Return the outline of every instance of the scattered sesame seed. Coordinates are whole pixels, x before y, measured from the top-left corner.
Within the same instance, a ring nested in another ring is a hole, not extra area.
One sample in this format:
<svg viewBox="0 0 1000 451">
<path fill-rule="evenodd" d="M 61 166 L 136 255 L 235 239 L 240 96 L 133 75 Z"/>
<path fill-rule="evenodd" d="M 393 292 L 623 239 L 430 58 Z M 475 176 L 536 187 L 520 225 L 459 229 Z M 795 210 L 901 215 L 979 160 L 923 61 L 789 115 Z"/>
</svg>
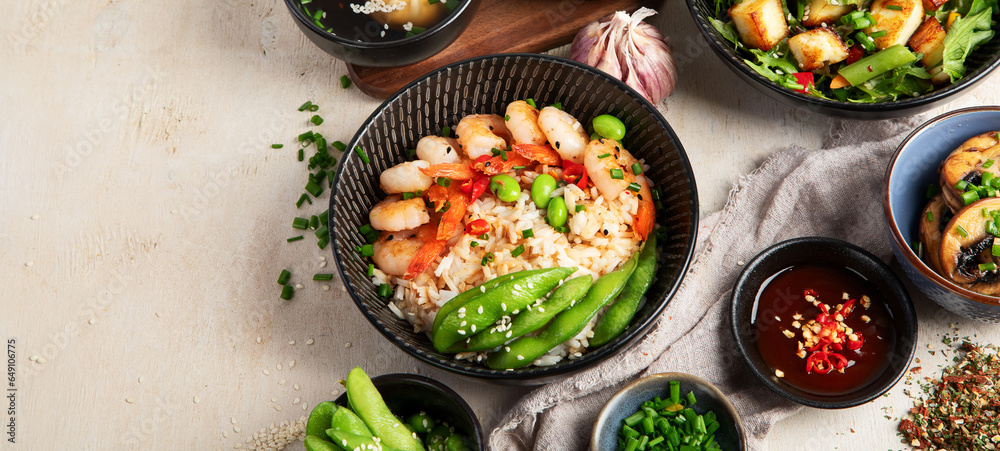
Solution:
<svg viewBox="0 0 1000 451">
<path fill-rule="evenodd" d="M 280 380 L 279 380 L 278 384 L 280 385 L 284 385 L 286 383 L 286 379 L 282 379 Z"/>
<path fill-rule="evenodd" d="M 265 375 L 269 375 L 270 373 L 267 369 L 263 369 L 262 372 Z"/>
<path fill-rule="evenodd" d="M 289 368 L 293 368 L 295 365 L 295 360 L 293 360 L 289 362 L 288 366 Z"/>
<path fill-rule="evenodd" d="M 325 261 L 323 261 L 318 265 L 322 268 L 326 267 L 327 266 L 327 262 Z"/>
<path fill-rule="evenodd" d="M 346 348 L 350 348 L 352 344 L 350 342 L 346 342 L 348 343 L 345 343 L 344 347 Z"/>
<path fill-rule="evenodd" d="M 36 220 L 40 219 L 40 216 L 36 214 L 37 215 L 33 215 L 29 218 L 32 220 Z"/>
<path fill-rule="evenodd" d="M 308 339 L 310 340 L 307 340 L 306 344 L 308 345 L 312 345 L 314 342 L 314 340 L 312 339 Z"/>
<path fill-rule="evenodd" d="M 233 429 L 234 432 L 236 433 L 240 433 L 241 431 L 241 430 L 238 426 L 234 426 Z"/>
<path fill-rule="evenodd" d="M 198 396 L 195 396 L 193 397 L 193 401 L 195 404 L 199 403 L 200 400 L 199 400 Z"/>
<path fill-rule="evenodd" d="M 47 359 L 41 356 L 36 359 L 36 363 L 45 365 L 44 364 L 47 362 Z"/>
<path fill-rule="evenodd" d="M 294 384 L 293 386 L 294 390 L 299 390 L 300 388 L 301 387 L 297 384 Z"/>
<path fill-rule="evenodd" d="M 305 287 L 300 283 L 299 283 L 295 285 L 295 288 L 299 289 L 303 289 Z"/>
<path fill-rule="evenodd" d="M 299 404 L 298 403 L 302 400 L 299 397 L 295 397 L 293 401 L 293 405 Z"/>
<path fill-rule="evenodd" d="M 322 288 L 324 291 L 328 291 L 330 290 L 330 286 L 328 285 L 323 285 Z"/>
<path fill-rule="evenodd" d="M 139 376 L 137 380 L 140 384 L 142 383 L 144 379 L 143 376 Z"/>
<path fill-rule="evenodd" d="M 281 411 L 282 409 L 283 408 L 279 405 L 275 405 L 274 408 L 277 411 Z"/>
<path fill-rule="evenodd" d="M 33 266 L 33 261 L 29 261 L 24 264 L 26 267 L 30 267 Z"/>
<path fill-rule="evenodd" d="M 259 345 L 262 341 L 262 337 L 258 336 L 256 339 L 256 341 Z"/>
<path fill-rule="evenodd" d="M 291 341 L 289 341 L 288 344 L 290 345 L 294 345 L 297 343 L 293 340 Z"/>
<path fill-rule="evenodd" d="M 92 325 L 96 323 L 96 318 L 91 318 L 88 322 L 88 324 Z"/>
<path fill-rule="evenodd" d="M 235 417 L 232 417 L 231 420 L 231 424 L 233 424 L 233 425 L 237 424 L 237 421 Z"/>
<path fill-rule="evenodd" d="M 130 397 L 126 397 L 128 398 L 125 398 L 125 402 L 130 404 L 133 403 L 134 403 L 134 399 Z"/>
<path fill-rule="evenodd" d="M 156 312 L 155 315 L 157 317 L 161 317 L 162 315 L 158 312 Z"/>
<path fill-rule="evenodd" d="M 37 360 L 40 357 L 36 355 L 32 355 L 30 356 L 29 357 L 29 361 L 31 361 L 33 362 Z"/>
</svg>

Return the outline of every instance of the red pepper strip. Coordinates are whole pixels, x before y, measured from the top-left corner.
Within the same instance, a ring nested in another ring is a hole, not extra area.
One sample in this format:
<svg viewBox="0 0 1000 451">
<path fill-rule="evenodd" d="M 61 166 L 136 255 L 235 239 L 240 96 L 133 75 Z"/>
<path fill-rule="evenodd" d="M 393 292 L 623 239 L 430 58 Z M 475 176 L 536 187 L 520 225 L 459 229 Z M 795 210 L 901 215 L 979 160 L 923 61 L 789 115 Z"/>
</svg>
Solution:
<svg viewBox="0 0 1000 451">
<path fill-rule="evenodd" d="M 843 355 L 834 353 L 829 353 L 827 357 L 830 361 L 834 369 L 840 370 L 846 367 L 848 363 L 847 359 Z"/>
<path fill-rule="evenodd" d="M 818 295 L 815 291 L 811 289 L 808 289 L 804 291 L 804 296 L 808 296 L 817 297 Z"/>
<path fill-rule="evenodd" d="M 829 307 L 825 304 L 820 304 L 819 307 L 824 314 L 829 315 Z"/>
<path fill-rule="evenodd" d="M 863 346 L 864 342 L 864 336 L 859 332 L 855 332 L 859 340 L 854 341 L 848 340 L 847 345 L 848 350 L 858 350 Z"/>
<path fill-rule="evenodd" d="M 845 61 L 845 65 L 849 65 L 861 59 L 864 55 L 864 50 L 860 45 L 856 44 L 849 49 L 848 57 Z"/>
<path fill-rule="evenodd" d="M 840 311 L 839 311 L 842 316 L 846 319 L 853 311 L 855 306 L 855 299 L 850 299 L 844 303 Z"/>
<path fill-rule="evenodd" d="M 464 193 L 468 194 L 471 193 L 474 182 L 473 178 L 465 181 L 460 185 L 460 190 Z"/>
<path fill-rule="evenodd" d="M 471 189 L 470 195 L 470 199 L 469 203 L 475 202 L 486 190 L 488 187 L 490 182 L 490 178 L 486 177 L 481 178 L 476 180 L 473 185 Z"/>
<path fill-rule="evenodd" d="M 832 368 L 832 365 L 829 359 L 829 353 L 820 351 L 811 354 L 807 360 L 807 373 L 814 371 L 820 374 L 826 374 L 830 372 Z"/>
<path fill-rule="evenodd" d="M 465 228 L 466 233 L 472 235 L 477 236 L 489 233 L 490 227 L 486 220 L 482 219 L 477 219 L 467 224 Z"/>
<path fill-rule="evenodd" d="M 531 160 L 552 166 L 560 166 L 562 160 L 560 156 L 555 150 L 548 146 L 529 144 L 515 144 L 511 147 L 513 151 Z"/>
<path fill-rule="evenodd" d="M 575 184 L 583 190 L 586 186 L 589 180 L 586 168 L 581 164 L 577 164 L 569 160 L 563 160 L 563 172 L 562 177 L 566 182 Z"/>
<path fill-rule="evenodd" d="M 798 84 L 802 85 L 805 88 L 801 89 L 795 89 L 795 91 L 805 94 L 808 94 L 807 89 L 814 84 L 814 74 L 810 72 L 800 72 L 791 74 L 796 78 Z"/>
</svg>

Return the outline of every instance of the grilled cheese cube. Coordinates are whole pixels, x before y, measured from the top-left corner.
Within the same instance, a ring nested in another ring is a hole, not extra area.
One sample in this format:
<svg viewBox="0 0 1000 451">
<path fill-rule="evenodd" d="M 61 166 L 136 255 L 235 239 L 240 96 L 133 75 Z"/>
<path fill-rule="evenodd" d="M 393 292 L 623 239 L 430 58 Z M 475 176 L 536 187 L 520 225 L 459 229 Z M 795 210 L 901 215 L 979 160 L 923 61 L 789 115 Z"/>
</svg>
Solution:
<svg viewBox="0 0 1000 451">
<path fill-rule="evenodd" d="M 804 15 L 802 20 L 802 24 L 808 27 L 814 27 L 819 26 L 824 23 L 828 24 L 832 24 L 849 12 L 856 8 L 852 5 L 831 4 L 826 0 L 813 0 L 806 6 Z M 836 2 L 839 0 L 832 0 L 831 1 Z"/>
<path fill-rule="evenodd" d="M 935 84 L 941 84 L 951 79 L 947 74 L 942 74 L 939 66 L 943 59 L 944 42 L 946 35 L 944 28 L 935 17 L 931 16 L 924 21 L 913 35 L 908 42 L 909 47 L 914 51 L 924 54 L 921 62 L 926 69 L 933 75 L 932 82 Z"/>
<path fill-rule="evenodd" d="M 875 32 L 885 30 L 887 35 L 874 39 L 877 48 L 881 50 L 898 44 L 904 46 L 923 21 L 924 11 L 921 0 L 874 0 L 869 11 L 876 20 L 876 24 L 866 29 L 865 33 L 870 35 Z M 901 10 L 888 9 L 887 6 L 897 7 Z"/>
<path fill-rule="evenodd" d="M 769 50 L 788 35 L 789 29 L 783 13 L 782 5 L 780 0 L 745 0 L 734 5 L 727 12 L 732 19 L 742 40 L 745 45 L 765 51 Z"/>
<path fill-rule="evenodd" d="M 849 56 L 849 49 L 837 33 L 826 27 L 818 27 L 789 38 L 788 43 L 789 48 L 801 69 L 811 71 L 819 69 L 828 65 L 843 61 Z"/>
</svg>

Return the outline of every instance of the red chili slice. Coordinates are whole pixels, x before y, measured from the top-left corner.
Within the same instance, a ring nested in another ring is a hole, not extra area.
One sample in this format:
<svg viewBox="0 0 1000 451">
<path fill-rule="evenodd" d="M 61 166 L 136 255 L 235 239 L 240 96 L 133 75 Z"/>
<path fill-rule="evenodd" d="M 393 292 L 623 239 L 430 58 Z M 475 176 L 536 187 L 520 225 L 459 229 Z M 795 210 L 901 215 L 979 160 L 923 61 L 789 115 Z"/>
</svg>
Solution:
<svg viewBox="0 0 1000 451">
<path fill-rule="evenodd" d="M 583 164 L 577 164 L 569 160 L 563 159 L 563 172 L 562 177 L 566 182 L 575 184 L 582 189 L 586 187 L 589 179 L 586 169 Z"/>
<path fill-rule="evenodd" d="M 475 201 L 485 192 L 488 187 L 490 182 L 490 178 L 486 177 L 481 178 L 476 180 L 473 185 L 471 189 L 470 196 L 470 204 Z"/>
<path fill-rule="evenodd" d="M 466 233 L 472 235 L 477 236 L 489 233 L 490 227 L 486 220 L 482 219 L 477 219 L 467 224 L 465 228 Z"/>
</svg>

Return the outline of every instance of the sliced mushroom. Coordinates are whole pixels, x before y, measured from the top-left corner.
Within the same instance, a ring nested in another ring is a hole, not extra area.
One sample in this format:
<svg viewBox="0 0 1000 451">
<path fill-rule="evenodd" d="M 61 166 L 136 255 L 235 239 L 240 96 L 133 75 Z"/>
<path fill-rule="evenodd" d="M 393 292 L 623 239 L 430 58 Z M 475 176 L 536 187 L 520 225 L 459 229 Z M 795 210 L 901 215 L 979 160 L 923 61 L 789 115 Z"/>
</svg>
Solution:
<svg viewBox="0 0 1000 451">
<path fill-rule="evenodd" d="M 953 216 L 946 204 L 942 194 L 937 194 L 927 204 L 919 220 L 919 236 L 924 251 L 920 257 L 936 272 L 941 273 L 940 254 L 940 249 L 942 232 Z"/>
<path fill-rule="evenodd" d="M 1000 142 L 997 130 L 976 136 L 966 141 L 949 155 L 944 161 L 940 169 L 940 182 L 942 191 L 949 208 L 955 213 L 965 205 L 961 197 L 962 192 L 954 187 L 958 182 L 963 181 L 976 185 L 981 183 L 983 172 L 990 172 L 996 175 L 1000 175 Z M 982 166 L 990 160 L 997 164 L 988 164 L 989 169 Z"/>
<path fill-rule="evenodd" d="M 1000 266 L 1000 257 L 992 256 L 992 248 L 995 236 L 987 231 L 987 226 L 995 221 L 993 213 L 1000 212 L 1000 198 L 988 198 L 973 203 L 959 211 L 947 225 L 941 236 L 940 262 L 942 275 L 960 284 L 972 284 L 968 289 L 989 295 L 1000 293 L 1000 273 L 996 269 L 987 271 L 981 270 L 979 265 L 990 263 Z"/>
</svg>

